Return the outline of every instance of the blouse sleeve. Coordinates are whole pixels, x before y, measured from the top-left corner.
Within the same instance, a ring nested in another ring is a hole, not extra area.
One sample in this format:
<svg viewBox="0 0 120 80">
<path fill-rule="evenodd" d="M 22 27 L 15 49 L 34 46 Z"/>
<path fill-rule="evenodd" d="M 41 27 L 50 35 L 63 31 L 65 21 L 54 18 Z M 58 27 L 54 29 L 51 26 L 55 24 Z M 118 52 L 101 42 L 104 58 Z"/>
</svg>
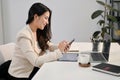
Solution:
<svg viewBox="0 0 120 80">
<path fill-rule="evenodd" d="M 58 49 L 58 45 L 56 44 L 54 44 L 49 41 L 48 42 L 47 44 L 49 45 L 49 49 L 50 51 L 54 51 L 54 50 Z"/>
</svg>

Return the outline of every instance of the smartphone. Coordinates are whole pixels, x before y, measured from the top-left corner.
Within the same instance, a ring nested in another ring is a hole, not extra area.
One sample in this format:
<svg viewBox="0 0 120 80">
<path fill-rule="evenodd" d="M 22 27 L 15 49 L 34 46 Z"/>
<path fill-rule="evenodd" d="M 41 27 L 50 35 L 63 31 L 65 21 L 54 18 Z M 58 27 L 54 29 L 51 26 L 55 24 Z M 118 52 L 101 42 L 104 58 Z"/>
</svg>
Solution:
<svg viewBox="0 0 120 80">
<path fill-rule="evenodd" d="M 71 45 L 75 40 L 76 39 L 72 39 L 68 44 L 66 47 L 65 50 L 70 47 L 68 45 Z"/>
<path fill-rule="evenodd" d="M 76 39 L 72 39 L 69 43 L 70 46 L 75 40 Z"/>
</svg>

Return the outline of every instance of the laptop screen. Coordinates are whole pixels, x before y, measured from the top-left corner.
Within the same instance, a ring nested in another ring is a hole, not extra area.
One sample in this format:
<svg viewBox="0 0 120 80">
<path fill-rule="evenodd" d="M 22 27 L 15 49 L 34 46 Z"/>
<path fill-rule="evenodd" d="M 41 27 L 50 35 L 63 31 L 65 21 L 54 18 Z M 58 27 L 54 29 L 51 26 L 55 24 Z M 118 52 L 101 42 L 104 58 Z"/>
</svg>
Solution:
<svg viewBox="0 0 120 80">
<path fill-rule="evenodd" d="M 106 53 L 107 52 L 102 52 L 103 55 L 108 62 L 109 58 L 109 53 L 108 52 Z"/>
<path fill-rule="evenodd" d="M 102 51 L 103 55 L 106 59 L 107 60 L 109 60 L 109 56 L 110 48 L 110 42 L 105 42 L 103 43 L 103 47 Z"/>
</svg>

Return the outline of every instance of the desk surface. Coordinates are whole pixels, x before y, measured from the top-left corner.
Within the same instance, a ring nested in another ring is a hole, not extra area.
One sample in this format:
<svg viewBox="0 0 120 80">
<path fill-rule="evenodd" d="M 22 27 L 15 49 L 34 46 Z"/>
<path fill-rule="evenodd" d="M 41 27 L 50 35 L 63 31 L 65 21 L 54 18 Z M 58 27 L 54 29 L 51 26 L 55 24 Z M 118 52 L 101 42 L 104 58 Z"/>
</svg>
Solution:
<svg viewBox="0 0 120 80">
<path fill-rule="evenodd" d="M 32 80 L 120 80 L 120 77 L 118 77 L 111 75 L 95 71 L 92 70 L 92 66 L 87 68 L 80 67 L 77 62 L 62 62 L 54 61 L 56 62 L 52 62 L 46 63 L 44 64 L 33 78 Z M 110 53 L 110 58 L 109 63 L 120 65 L 120 56 L 119 51 L 120 53 L 120 47 L 117 46 L 116 48 L 116 44 L 114 45 L 115 44 L 111 44 L 114 46 L 111 46 L 113 50 L 110 51 L 111 55 Z M 84 50 L 82 49 L 89 50 L 91 49 L 89 48 L 90 49 L 85 49 L 87 48 L 84 44 L 82 48 L 82 44 L 81 44 L 79 45 L 75 43 L 74 47 L 75 48 L 76 46 L 75 45 L 79 46 L 81 45 L 82 51 Z M 90 64 L 93 65 L 98 64 L 96 63 L 92 63 L 94 64 Z M 86 45 L 88 46 L 92 45 L 90 44 L 91 45 Z"/>
<path fill-rule="evenodd" d="M 79 67 L 78 63 L 76 62 L 51 62 L 49 63 L 45 63 L 37 73 L 32 80 L 120 80 L 120 77 L 118 77 L 107 74 L 95 71 L 92 70 L 92 67 L 87 68 Z"/>
</svg>

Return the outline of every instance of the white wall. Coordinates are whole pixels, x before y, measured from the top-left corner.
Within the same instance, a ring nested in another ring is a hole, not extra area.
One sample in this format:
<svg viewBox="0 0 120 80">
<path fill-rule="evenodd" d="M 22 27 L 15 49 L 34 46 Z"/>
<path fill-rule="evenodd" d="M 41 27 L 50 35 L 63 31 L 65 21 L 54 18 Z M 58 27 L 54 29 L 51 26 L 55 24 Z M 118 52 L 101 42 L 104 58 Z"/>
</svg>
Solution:
<svg viewBox="0 0 120 80">
<path fill-rule="evenodd" d="M 38 1 L 43 3 L 49 7 L 52 11 L 52 28 L 53 36 L 52 41 L 56 43 L 60 41 L 65 39 L 66 40 L 70 40 L 75 37 L 76 41 L 83 41 L 87 42 L 90 41 L 90 38 L 93 32 L 98 28 L 96 24 L 96 20 L 91 20 L 91 16 L 92 12 L 101 7 L 96 3 L 96 0 L 2 0 L 3 8 L 3 15 L 4 13 L 3 20 L 4 27 L 5 43 L 6 43 L 15 41 L 15 37 L 17 32 L 22 28 L 24 27 L 25 23 L 27 18 L 28 10 L 33 3 Z"/>
<path fill-rule="evenodd" d="M 2 3 L 1 5 L 2 1 L 0 0 L 0 44 L 3 44 L 3 32 L 2 19 Z"/>
</svg>

